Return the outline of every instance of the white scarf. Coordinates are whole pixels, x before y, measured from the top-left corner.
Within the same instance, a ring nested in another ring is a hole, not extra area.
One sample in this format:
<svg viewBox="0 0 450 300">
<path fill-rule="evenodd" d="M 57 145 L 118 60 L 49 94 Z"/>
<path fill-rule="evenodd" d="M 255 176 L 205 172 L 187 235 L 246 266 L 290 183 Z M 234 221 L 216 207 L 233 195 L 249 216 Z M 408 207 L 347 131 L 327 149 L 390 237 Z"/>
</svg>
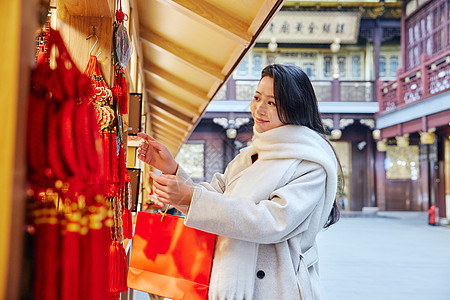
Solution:
<svg viewBox="0 0 450 300">
<path fill-rule="evenodd" d="M 257 203 L 263 199 L 269 199 L 272 192 L 288 182 L 280 182 L 283 178 L 290 179 L 291 175 L 286 177 L 286 170 L 297 160 L 307 160 L 320 164 L 325 170 L 327 174 L 326 201 L 332 203 L 335 196 L 337 181 L 335 154 L 327 141 L 314 131 L 304 126 L 292 125 L 286 125 L 261 133 L 254 131 L 252 146 L 248 147 L 242 151 L 236 162 L 231 163 L 228 170 L 233 177 L 227 178 L 225 194 L 228 197 L 243 197 Z M 256 264 L 259 245 L 255 243 L 219 236 L 217 241 L 211 278 L 209 296 L 210 300 L 252 299 L 254 287 Z M 258 164 L 261 168 L 247 168 L 239 172 L 234 172 L 232 168 L 242 168 L 239 159 L 248 160 L 254 153 L 258 153 Z M 269 176 L 261 177 L 260 173 L 269 174 Z"/>
</svg>

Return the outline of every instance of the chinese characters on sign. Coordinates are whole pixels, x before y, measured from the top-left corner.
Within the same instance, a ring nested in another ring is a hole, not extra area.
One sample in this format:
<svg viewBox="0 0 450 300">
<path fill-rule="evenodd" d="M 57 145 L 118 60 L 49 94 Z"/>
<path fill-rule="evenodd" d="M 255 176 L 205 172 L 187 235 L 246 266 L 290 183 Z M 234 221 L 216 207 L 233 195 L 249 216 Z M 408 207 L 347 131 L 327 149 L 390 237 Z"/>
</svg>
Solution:
<svg viewBox="0 0 450 300">
<path fill-rule="evenodd" d="M 272 21 L 261 35 L 257 42 L 269 42 L 271 37 L 277 37 L 277 42 L 294 43 L 332 43 L 335 38 L 340 38 L 341 43 L 356 43 L 359 29 L 360 14 L 352 12 L 309 12 L 287 11 L 279 11 Z"/>
</svg>

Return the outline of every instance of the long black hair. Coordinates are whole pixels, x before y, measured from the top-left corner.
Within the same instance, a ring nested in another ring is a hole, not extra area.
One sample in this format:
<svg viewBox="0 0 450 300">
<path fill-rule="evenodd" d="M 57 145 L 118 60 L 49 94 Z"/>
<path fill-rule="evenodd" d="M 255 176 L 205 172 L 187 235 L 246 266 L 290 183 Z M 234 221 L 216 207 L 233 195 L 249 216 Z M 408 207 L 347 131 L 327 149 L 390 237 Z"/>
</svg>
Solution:
<svg viewBox="0 0 450 300">
<path fill-rule="evenodd" d="M 274 83 L 273 87 L 276 106 L 279 119 L 284 124 L 303 125 L 315 131 L 329 143 L 326 137 L 326 132 L 319 113 L 317 99 L 311 82 L 307 75 L 298 67 L 294 65 L 289 65 L 273 64 L 265 67 L 262 71 L 261 79 L 267 76 L 273 79 Z M 327 228 L 338 221 L 340 217 L 339 207 L 336 200 L 334 203 L 324 228 Z M 342 168 L 335 151 L 331 144 L 330 144 L 336 156 L 338 163 L 340 172 L 342 173 Z M 343 185 L 343 176 L 337 176 L 341 179 L 338 183 L 339 186 Z"/>
</svg>

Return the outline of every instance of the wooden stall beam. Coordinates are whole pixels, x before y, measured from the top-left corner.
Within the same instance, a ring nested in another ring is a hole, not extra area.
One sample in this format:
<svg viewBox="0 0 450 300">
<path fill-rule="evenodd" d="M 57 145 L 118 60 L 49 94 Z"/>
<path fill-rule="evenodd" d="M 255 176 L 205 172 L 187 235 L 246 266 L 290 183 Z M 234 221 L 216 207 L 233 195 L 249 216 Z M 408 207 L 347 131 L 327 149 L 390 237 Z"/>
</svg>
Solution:
<svg viewBox="0 0 450 300">
<path fill-rule="evenodd" d="M 195 96 L 201 101 L 208 102 L 207 93 L 182 79 L 172 74 L 153 64 L 149 62 L 144 62 L 144 72 L 151 76 L 155 76 L 165 81 L 177 86 L 182 89 Z"/>
<path fill-rule="evenodd" d="M 163 132 L 168 135 L 175 137 L 176 137 L 177 140 L 184 140 L 186 134 L 173 131 L 172 129 L 166 126 L 166 123 L 161 124 L 161 123 L 152 122 L 152 128 L 157 132 Z"/>
<path fill-rule="evenodd" d="M 170 102 L 168 104 L 167 101 L 163 102 L 161 102 L 161 98 L 156 98 L 152 96 L 154 95 L 150 95 L 149 99 L 149 103 L 151 107 L 150 110 L 154 109 L 155 106 L 158 107 L 163 110 L 167 111 L 170 115 L 177 117 L 177 118 L 185 123 L 190 124 L 190 125 L 194 123 L 193 120 L 194 119 L 192 116 L 188 116 L 182 112 L 179 111 L 172 106 Z"/>
<path fill-rule="evenodd" d="M 199 114 L 199 108 L 184 99 L 179 98 L 164 90 L 153 85 L 148 84 L 147 87 L 147 91 L 153 95 L 153 97 L 158 99 L 159 101 L 164 102 L 168 105 L 173 107 L 178 110 L 185 115 L 193 117 Z"/>
<path fill-rule="evenodd" d="M 179 140 L 178 138 L 174 137 L 169 134 L 156 130 L 155 129 L 154 134 L 156 137 L 156 139 L 162 143 L 167 146 L 171 146 L 174 148 L 180 148 L 183 144 L 183 140 Z"/>
<path fill-rule="evenodd" d="M 181 146 L 180 143 L 181 141 L 178 140 L 176 141 L 169 138 L 165 135 L 158 133 L 158 131 L 154 131 L 154 135 L 155 139 L 156 139 L 164 144 L 169 147 L 174 148 L 178 148 Z"/>
<path fill-rule="evenodd" d="M 248 32 L 254 36 L 255 34 L 259 34 L 259 31 L 262 31 L 269 24 L 271 19 L 275 16 L 276 12 L 283 6 L 284 0 L 270 0 L 264 2 L 262 7 L 258 12 L 249 28 Z"/>
<path fill-rule="evenodd" d="M 152 105 L 149 109 L 151 113 L 151 118 L 149 118 L 149 123 L 154 114 L 155 115 L 165 119 L 169 122 L 175 126 L 183 130 L 188 130 L 188 129 L 192 124 L 192 123 L 180 118 L 177 116 L 172 114 L 167 111 L 156 105 Z"/>
<path fill-rule="evenodd" d="M 225 78 L 225 76 L 221 71 L 222 68 L 214 63 L 196 54 L 185 48 L 174 43 L 147 29 L 141 29 L 141 33 L 140 37 L 141 41 L 146 43 L 154 49 L 171 55 L 176 59 L 184 64 L 205 74 L 222 82 Z"/>
<path fill-rule="evenodd" d="M 177 132 L 180 136 L 184 136 L 185 134 L 185 130 L 184 130 L 178 126 L 177 126 L 172 122 L 166 118 L 163 118 L 163 117 L 153 113 L 151 117 L 154 124 L 159 123 L 165 124 L 164 125 L 164 126 L 175 132 Z"/>
<path fill-rule="evenodd" d="M 161 3 L 172 7 L 179 12 L 196 21 L 205 25 L 244 46 L 248 46 L 252 39 L 252 35 L 248 33 L 249 24 L 246 23 L 212 5 L 208 1 L 202 0 L 157 0 Z"/>
</svg>

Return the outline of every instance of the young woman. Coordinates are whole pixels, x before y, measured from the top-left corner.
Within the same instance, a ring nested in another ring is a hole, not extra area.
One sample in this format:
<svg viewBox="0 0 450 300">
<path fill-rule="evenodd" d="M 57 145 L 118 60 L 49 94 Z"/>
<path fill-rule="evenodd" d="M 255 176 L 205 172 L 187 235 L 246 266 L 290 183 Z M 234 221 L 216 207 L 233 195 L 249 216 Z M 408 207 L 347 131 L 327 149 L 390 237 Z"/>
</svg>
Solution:
<svg viewBox="0 0 450 300">
<path fill-rule="evenodd" d="M 138 134 L 148 142 L 140 145 L 138 158 L 162 171 L 162 175 L 150 174 L 154 181 L 155 192 L 161 201 L 174 206 L 186 213 L 185 225 L 218 235 L 215 251 L 208 299 L 218 300 L 261 299 L 322 299 L 320 282 L 318 274 L 318 255 L 315 241 L 318 233 L 338 220 L 339 212 L 335 201 L 338 181 L 337 171 L 338 163 L 333 149 L 326 139 L 313 88 L 306 74 L 296 66 L 273 64 L 265 68 L 251 104 L 251 111 L 254 121 L 254 135 L 251 146 L 244 149 L 228 166 L 224 174 L 215 174 L 211 183 L 194 184 L 174 159 L 165 146 L 143 133 Z"/>
</svg>

